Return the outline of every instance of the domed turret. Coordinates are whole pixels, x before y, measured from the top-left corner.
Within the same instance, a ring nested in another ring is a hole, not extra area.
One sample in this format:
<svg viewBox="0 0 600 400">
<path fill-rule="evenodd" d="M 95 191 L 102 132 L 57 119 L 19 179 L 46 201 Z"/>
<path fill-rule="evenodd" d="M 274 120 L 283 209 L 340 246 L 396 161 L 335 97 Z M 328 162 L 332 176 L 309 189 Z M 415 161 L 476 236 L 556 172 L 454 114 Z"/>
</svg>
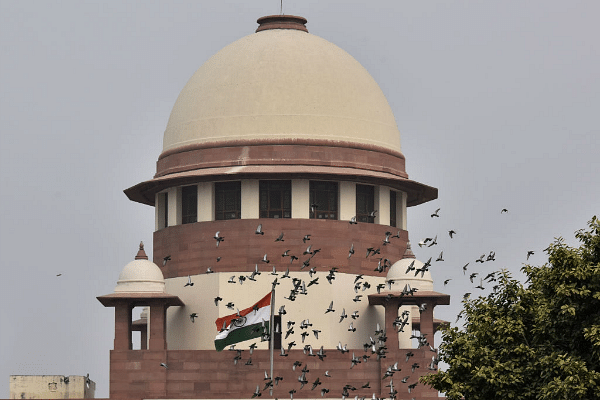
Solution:
<svg viewBox="0 0 600 400">
<path fill-rule="evenodd" d="M 134 260 L 125 266 L 119 276 L 115 289 L 115 293 L 123 292 L 134 293 L 143 293 L 147 292 L 164 293 L 165 289 L 165 283 L 163 275 L 160 269 L 157 265 L 150 261 L 145 253 L 143 243 L 140 243 L 139 250 Z"/>
<path fill-rule="evenodd" d="M 402 290 L 406 284 L 409 284 L 411 288 L 415 288 L 422 291 L 433 291 L 433 281 L 429 268 L 423 269 L 424 263 L 416 259 L 414 254 L 411 249 L 410 243 L 408 243 L 403 258 L 394 263 L 388 272 L 386 280 L 389 281 L 393 281 L 392 286 L 392 291 Z"/>
</svg>

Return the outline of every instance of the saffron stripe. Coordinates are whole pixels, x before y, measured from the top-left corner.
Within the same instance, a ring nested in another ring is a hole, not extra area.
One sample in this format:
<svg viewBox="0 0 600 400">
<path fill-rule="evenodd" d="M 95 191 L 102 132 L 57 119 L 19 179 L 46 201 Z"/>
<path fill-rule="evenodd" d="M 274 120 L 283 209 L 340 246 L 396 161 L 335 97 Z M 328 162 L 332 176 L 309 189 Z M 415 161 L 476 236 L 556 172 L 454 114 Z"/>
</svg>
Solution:
<svg viewBox="0 0 600 400">
<path fill-rule="evenodd" d="M 271 298 L 271 294 L 270 292 L 256 303 L 248 308 L 244 309 L 239 312 L 241 316 L 245 316 L 254 311 L 255 307 L 261 308 L 270 306 Z M 223 327 L 223 322 L 226 321 L 226 328 L 231 324 L 231 320 L 238 318 L 237 312 L 232 314 L 218 318 L 215 322 L 217 331 L 221 331 Z M 270 318 L 270 315 L 267 319 L 267 322 Z"/>
</svg>

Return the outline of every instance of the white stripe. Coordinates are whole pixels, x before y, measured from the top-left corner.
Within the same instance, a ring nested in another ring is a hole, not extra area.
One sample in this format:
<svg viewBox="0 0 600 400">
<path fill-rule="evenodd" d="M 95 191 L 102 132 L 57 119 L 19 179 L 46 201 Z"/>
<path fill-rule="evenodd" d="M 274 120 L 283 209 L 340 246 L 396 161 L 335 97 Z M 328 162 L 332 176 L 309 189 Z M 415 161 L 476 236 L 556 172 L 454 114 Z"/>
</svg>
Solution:
<svg viewBox="0 0 600 400">
<path fill-rule="evenodd" d="M 260 308 L 255 312 L 254 310 L 246 315 L 246 322 L 244 326 L 240 327 L 234 325 L 232 328 L 231 324 L 226 328 L 228 329 L 218 333 L 215 340 L 218 340 L 226 338 L 230 332 L 250 325 L 259 324 L 263 322 L 268 323 L 270 319 L 270 305 Z"/>
</svg>

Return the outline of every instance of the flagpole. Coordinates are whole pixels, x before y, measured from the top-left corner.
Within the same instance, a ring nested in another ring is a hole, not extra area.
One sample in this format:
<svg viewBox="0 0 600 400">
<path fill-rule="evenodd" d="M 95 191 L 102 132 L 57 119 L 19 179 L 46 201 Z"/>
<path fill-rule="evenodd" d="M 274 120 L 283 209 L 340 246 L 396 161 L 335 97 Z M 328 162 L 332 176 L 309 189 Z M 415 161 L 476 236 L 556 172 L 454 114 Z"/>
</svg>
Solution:
<svg viewBox="0 0 600 400">
<path fill-rule="evenodd" d="M 273 381 L 273 374 L 274 352 L 274 320 L 275 298 L 275 286 L 274 284 L 271 293 L 271 306 L 270 325 L 269 330 L 270 328 L 270 377 Z"/>
</svg>

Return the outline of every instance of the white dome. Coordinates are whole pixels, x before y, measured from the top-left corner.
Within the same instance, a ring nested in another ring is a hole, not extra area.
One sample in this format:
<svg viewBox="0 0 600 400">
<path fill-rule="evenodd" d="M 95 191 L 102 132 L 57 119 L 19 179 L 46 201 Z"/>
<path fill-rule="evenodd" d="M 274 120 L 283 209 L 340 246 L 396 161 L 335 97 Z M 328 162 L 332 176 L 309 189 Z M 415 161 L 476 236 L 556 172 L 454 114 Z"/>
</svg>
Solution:
<svg viewBox="0 0 600 400">
<path fill-rule="evenodd" d="M 143 250 L 143 245 L 140 245 L 140 250 L 136 259 L 125 266 L 120 274 L 114 293 L 165 293 L 165 282 L 163 274 L 159 267 L 155 264 L 148 260 Z M 143 253 L 143 257 L 139 255 Z"/>
<path fill-rule="evenodd" d="M 422 278 L 420 271 L 415 277 L 415 271 L 413 270 L 406 272 L 409 265 L 414 261 L 414 269 L 421 269 L 424 263 L 414 258 L 403 258 L 392 265 L 388 272 L 386 279 L 395 281 L 392 285 L 391 291 L 401 291 L 407 283 L 412 288 L 416 288 L 422 291 L 433 291 L 433 282 L 431 274 L 429 270 L 425 271 Z"/>
<path fill-rule="evenodd" d="M 303 139 L 326 140 L 375 145 L 400 152 L 400 134 L 392 111 L 381 89 L 364 67 L 345 51 L 320 37 L 295 29 L 268 29 L 246 36 L 223 48 L 198 69 L 182 90 L 172 110 L 164 136 L 163 152 L 184 146 L 233 141 Z"/>
</svg>

